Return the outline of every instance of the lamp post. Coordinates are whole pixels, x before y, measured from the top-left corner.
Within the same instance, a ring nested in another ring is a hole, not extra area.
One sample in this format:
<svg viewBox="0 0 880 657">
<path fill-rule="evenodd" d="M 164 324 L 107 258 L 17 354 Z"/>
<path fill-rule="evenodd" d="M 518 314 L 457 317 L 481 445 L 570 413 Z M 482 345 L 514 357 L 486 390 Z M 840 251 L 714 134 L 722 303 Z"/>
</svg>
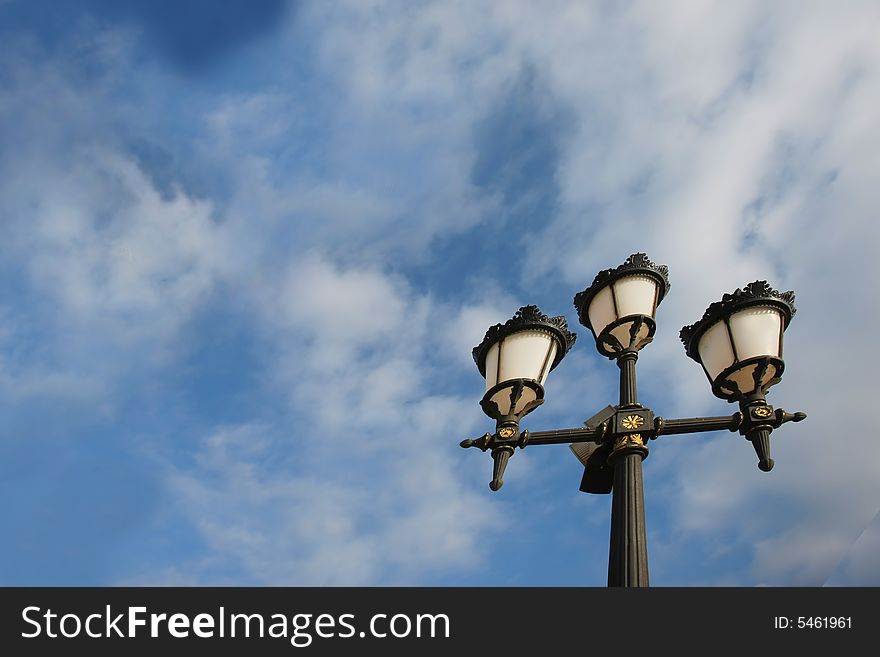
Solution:
<svg viewBox="0 0 880 657">
<path fill-rule="evenodd" d="M 493 459 L 492 491 L 501 489 L 506 465 L 517 447 L 522 449 L 529 445 L 568 444 L 585 469 L 579 490 L 590 493 L 612 493 L 611 531 L 607 585 L 640 587 L 649 585 L 642 464 L 648 454 L 647 441 L 666 435 L 723 430 L 740 433 L 753 444 L 761 471 L 769 471 L 775 465 L 770 455 L 769 433 L 786 422 L 804 420 L 805 413 L 791 414 L 766 404 L 766 391 L 782 378 L 782 336 L 795 312 L 793 292 L 778 293 L 765 281 L 756 281 L 710 305 L 699 321 L 680 330 L 686 353 L 703 366 L 715 395 L 740 407 L 733 415 L 703 418 L 664 419 L 638 402 L 635 367 L 641 350 L 654 339 L 657 308 L 670 289 L 667 266 L 653 264 L 644 253 L 636 253 L 617 268 L 601 271 L 590 286 L 573 297 L 580 323 L 591 330 L 599 353 L 618 363 L 620 390 L 618 404 L 607 406 L 577 428 L 531 432 L 519 429 L 522 418 L 544 402 L 544 382 L 576 341 L 563 316 L 547 317 L 535 306 L 523 306 L 510 321 L 491 327 L 472 355 L 487 384 L 480 406 L 496 423 L 495 432 L 461 442 L 461 446 L 490 451 Z"/>
</svg>

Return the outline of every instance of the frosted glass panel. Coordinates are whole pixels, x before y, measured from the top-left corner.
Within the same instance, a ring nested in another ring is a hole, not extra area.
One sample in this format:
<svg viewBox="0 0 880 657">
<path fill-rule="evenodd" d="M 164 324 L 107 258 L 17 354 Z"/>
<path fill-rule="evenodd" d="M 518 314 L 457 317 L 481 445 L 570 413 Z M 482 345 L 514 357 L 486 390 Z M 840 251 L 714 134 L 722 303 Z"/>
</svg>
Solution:
<svg viewBox="0 0 880 657">
<path fill-rule="evenodd" d="M 738 386 L 740 394 L 750 394 L 756 390 L 756 386 L 754 380 L 754 373 L 757 366 L 753 364 L 745 367 L 732 374 L 729 379 L 735 382 Z"/>
<path fill-rule="evenodd" d="M 485 362 L 486 382 L 486 391 L 497 383 L 497 372 L 499 348 L 499 343 L 495 343 L 490 348 L 486 356 Z"/>
<path fill-rule="evenodd" d="M 777 377 L 778 371 L 776 365 L 771 364 L 766 371 L 762 377 L 761 382 L 762 387 L 765 387 L 772 379 Z"/>
<path fill-rule="evenodd" d="M 704 333 L 699 342 L 698 349 L 700 359 L 709 374 L 710 379 L 714 381 L 718 374 L 726 368 L 732 365 L 734 361 L 734 354 L 730 343 L 726 326 L 724 322 L 717 322 Z"/>
<path fill-rule="evenodd" d="M 509 415 L 511 403 L 510 402 L 511 388 L 508 387 L 496 392 L 491 398 L 498 406 L 501 415 Z"/>
<path fill-rule="evenodd" d="M 730 375 L 729 379 L 733 381 L 738 385 L 740 394 L 749 394 L 756 391 L 754 379 L 754 374 L 759 364 L 752 364 L 746 366 Z M 771 380 L 777 377 L 778 373 L 776 365 L 770 364 L 764 372 L 760 380 L 760 388 L 765 389 Z M 722 385 L 721 388 L 732 393 L 736 391 L 731 387 Z"/>
<path fill-rule="evenodd" d="M 624 349 L 630 346 L 630 332 L 633 322 L 625 322 L 611 331 L 611 335 L 615 336 L 620 342 Z M 637 334 L 635 344 L 639 344 L 643 339 L 647 338 L 649 331 L 649 327 L 644 323 L 640 328 Z"/>
<path fill-rule="evenodd" d="M 537 380 L 541 372 L 541 368 L 554 341 L 550 332 L 537 329 L 530 329 L 514 333 L 504 338 L 501 346 L 500 367 L 498 383 L 519 378 Z"/>
<path fill-rule="evenodd" d="M 588 311 L 589 318 L 592 329 L 595 335 L 598 336 L 606 326 L 617 319 L 610 287 L 611 286 L 607 286 L 594 296 L 590 304 Z"/>
<path fill-rule="evenodd" d="M 654 317 L 654 305 L 657 287 L 656 281 L 651 277 L 644 275 L 633 275 L 620 278 L 613 283 L 616 297 L 619 317 L 638 314 Z"/>
<path fill-rule="evenodd" d="M 544 371 L 539 382 L 543 387 L 547 379 L 550 370 L 553 364 L 554 359 L 557 352 L 558 346 L 557 342 L 553 339 L 551 342 L 550 352 L 547 358 L 546 364 L 544 366 Z"/>
<path fill-rule="evenodd" d="M 510 397 L 513 390 L 513 386 L 505 387 L 493 394 L 490 399 L 497 404 L 500 414 L 506 415 L 511 413 L 511 406 Z M 520 397 L 517 401 L 516 406 L 512 412 L 517 414 L 522 412 L 526 405 L 537 400 L 537 392 L 527 386 L 524 386 Z"/>
<path fill-rule="evenodd" d="M 524 409 L 526 405 L 536 400 L 537 396 L 536 392 L 530 388 L 524 387 L 520 398 L 517 402 L 516 407 L 513 413 L 520 413 Z"/>
<path fill-rule="evenodd" d="M 742 360 L 757 356 L 779 356 L 779 342 L 782 320 L 779 311 L 770 307 L 750 307 L 733 314 L 729 320 L 738 357 Z"/>
</svg>

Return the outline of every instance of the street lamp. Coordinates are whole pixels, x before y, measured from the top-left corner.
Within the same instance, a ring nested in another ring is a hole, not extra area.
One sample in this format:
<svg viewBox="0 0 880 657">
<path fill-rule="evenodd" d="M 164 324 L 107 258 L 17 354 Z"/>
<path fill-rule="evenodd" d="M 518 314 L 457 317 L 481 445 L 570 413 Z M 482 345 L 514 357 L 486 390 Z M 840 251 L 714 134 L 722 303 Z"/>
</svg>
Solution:
<svg viewBox="0 0 880 657">
<path fill-rule="evenodd" d="M 699 321 L 681 329 L 680 336 L 688 355 L 703 366 L 715 395 L 730 402 L 738 402 L 744 418 L 742 432 L 753 444 L 759 459 L 758 467 L 765 472 L 773 468 L 774 462 L 769 455 L 769 435 L 774 425 L 765 421 L 775 413 L 764 401 L 768 388 L 781 380 L 784 367 L 782 356 L 783 333 L 795 313 L 793 292 L 780 293 L 772 289 L 766 281 L 756 281 L 730 294 L 725 294 L 721 301 L 711 304 Z M 795 414 L 794 421 L 804 420 L 805 414 Z"/>
<path fill-rule="evenodd" d="M 519 428 L 520 420 L 544 402 L 544 382 L 575 342 L 576 336 L 569 331 L 564 316 L 547 317 L 535 306 L 523 306 L 510 321 L 492 326 L 472 353 L 479 370 L 486 380 L 486 392 L 480 404 L 486 414 L 496 421 L 495 432 L 461 442 L 462 448 L 476 447 L 493 455 L 492 491 L 500 490 L 506 465 L 515 448 L 541 444 L 568 444 L 585 469 L 579 490 L 591 493 L 612 493 L 611 531 L 608 576 L 608 586 L 649 586 L 642 467 L 648 453 L 647 442 L 662 435 L 727 430 L 740 433 L 753 444 L 761 471 L 773 469 L 769 446 L 770 433 L 787 421 L 803 421 L 805 413 L 791 414 L 766 404 L 767 390 L 782 378 L 782 336 L 795 312 L 793 292 L 778 293 L 765 281 L 756 281 L 710 305 L 699 321 L 680 330 L 687 355 L 702 364 L 716 397 L 739 404 L 739 411 L 729 416 L 703 418 L 663 419 L 638 402 L 635 365 L 640 351 L 654 339 L 657 308 L 670 289 L 667 266 L 653 264 L 644 253 L 636 253 L 617 268 L 601 271 L 590 286 L 573 297 L 580 323 L 591 330 L 600 354 L 616 361 L 620 371 L 619 403 L 605 407 L 578 428 L 530 432 Z"/>
<path fill-rule="evenodd" d="M 550 371 L 556 367 L 574 343 L 577 336 L 567 330 L 567 324 L 564 316 L 549 317 L 541 313 L 536 306 L 523 306 L 505 325 L 498 324 L 488 330 L 482 343 L 473 349 L 473 356 L 480 372 L 486 378 L 486 392 L 480 403 L 483 410 L 491 418 L 496 420 L 496 438 L 491 448 L 494 464 L 491 489 L 496 492 L 503 484 L 502 477 L 508 460 L 515 448 L 519 435 L 519 420 L 543 403 L 544 384 Z"/>
</svg>

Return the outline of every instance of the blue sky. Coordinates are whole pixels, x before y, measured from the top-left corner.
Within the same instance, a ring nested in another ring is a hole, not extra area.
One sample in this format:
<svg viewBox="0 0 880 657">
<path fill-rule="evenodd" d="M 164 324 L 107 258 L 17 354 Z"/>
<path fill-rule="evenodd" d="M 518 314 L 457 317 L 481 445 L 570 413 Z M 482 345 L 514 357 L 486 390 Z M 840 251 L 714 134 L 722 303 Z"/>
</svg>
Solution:
<svg viewBox="0 0 880 657">
<path fill-rule="evenodd" d="M 565 446 L 525 449 L 513 457 L 501 492 L 489 492 L 490 458 L 457 443 L 493 428 L 478 406 L 484 384 L 469 355 L 489 325 L 504 321 L 527 302 L 568 318 L 580 339 L 547 383 L 547 401 L 523 425 L 534 430 L 575 426 L 615 399 L 617 368 L 596 353 L 571 301 L 598 273 L 639 250 L 670 267 L 671 291 L 658 312 L 658 334 L 639 360 L 640 398 L 666 418 L 726 414 L 735 410 L 712 396 L 701 369 L 686 357 L 676 335 L 724 293 L 759 278 L 796 293 L 798 312 L 786 335 L 786 375 L 768 400 L 810 418 L 773 434 L 774 471 L 759 472 L 751 446 L 731 433 L 665 438 L 652 443 L 644 474 L 653 585 L 880 585 L 880 449 L 870 419 L 876 383 L 876 298 L 880 149 L 880 8 L 875 2 L 547 2 L 49 2 L 0 0 L 0 493 L 0 583 L 7 585 L 605 585 L 610 498 L 578 493 L 581 468 Z"/>
</svg>

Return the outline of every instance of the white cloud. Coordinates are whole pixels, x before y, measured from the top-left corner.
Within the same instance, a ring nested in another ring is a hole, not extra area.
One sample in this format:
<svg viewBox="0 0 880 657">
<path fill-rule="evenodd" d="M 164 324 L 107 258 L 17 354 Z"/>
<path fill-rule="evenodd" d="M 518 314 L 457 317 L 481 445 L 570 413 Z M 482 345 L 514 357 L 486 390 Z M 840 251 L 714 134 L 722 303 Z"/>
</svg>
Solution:
<svg viewBox="0 0 880 657">
<path fill-rule="evenodd" d="M 203 167 L 217 167 L 229 187 L 209 201 L 180 184 L 163 190 L 119 143 L 113 124 L 146 126 L 133 106 L 100 112 L 127 74 L 127 39 L 103 35 L 102 76 L 86 93 L 66 76 L 3 48 L 14 91 L 0 94 L 0 116 L 20 126 L 22 136 L 2 158 L 3 254 L 21 266 L 46 318 L 56 346 L 34 362 L 5 358 L 0 371 L 3 393 L 68 389 L 76 379 L 100 396 L 118 371 L 182 345 L 180 329 L 222 284 L 262 343 L 267 391 L 290 401 L 290 417 L 218 429 L 204 440 L 193 468 L 171 467 L 173 486 L 188 516 L 212 546 L 202 577 L 226 557 L 259 583 L 336 583 L 417 582 L 434 568 L 467 569 L 482 537 L 498 523 L 483 497 L 487 461 L 474 457 L 458 462 L 448 448 L 482 421 L 474 399 L 462 400 L 434 381 L 474 372 L 469 353 L 489 325 L 510 317 L 521 288 L 584 288 L 596 273 L 638 250 L 670 265 L 673 288 L 660 309 L 661 328 L 640 363 L 641 386 L 663 381 L 670 415 L 732 412 L 711 398 L 699 367 L 685 358 L 676 337 L 678 327 L 696 320 L 709 302 L 758 277 L 797 291 L 799 308 L 787 341 L 788 372 L 770 400 L 811 417 L 773 435 L 777 468 L 769 475 L 756 472 L 750 445 L 741 439 L 659 443 L 645 468 L 679 483 L 664 488 L 678 537 L 708 540 L 733 527 L 735 541 L 754 545 L 754 582 L 821 583 L 877 508 L 879 452 L 868 430 L 843 424 L 869 408 L 877 357 L 869 348 L 879 316 L 865 300 L 878 273 L 875 257 L 880 94 L 876 3 L 708 3 L 614 5 L 580 3 L 362 3 L 305 5 L 290 30 L 311 29 L 327 98 L 297 96 L 299 81 L 285 76 L 272 89 L 192 103 L 203 132 L 193 147 Z M 539 80 L 538 109 L 567 116 L 551 178 L 558 188 L 557 205 L 513 234 L 501 234 L 500 198 L 472 183 L 476 135 L 526 69 Z M 496 239 L 515 237 L 518 280 L 483 280 L 451 304 L 421 290 L 393 266 L 431 262 L 433 247 L 483 224 L 482 250 L 499 256 Z M 599 371 L 586 356 L 572 355 L 554 375 L 556 409 L 581 404 L 574 382 L 598 391 L 615 368 Z M 586 330 L 577 349 L 592 350 Z"/>
<path fill-rule="evenodd" d="M 439 448 L 442 423 L 423 426 L 391 420 L 383 428 L 392 440 L 359 426 L 352 417 L 348 431 L 322 432 L 325 449 L 319 450 L 295 430 L 290 436 L 259 426 L 242 426 L 219 430 L 203 442 L 195 470 L 175 472 L 169 480 L 177 497 L 208 543 L 212 557 L 231 561 L 245 579 L 264 584 L 331 585 L 356 585 L 416 582 L 431 574 L 476 567 L 480 562 L 478 546 L 485 531 L 499 523 L 487 501 L 463 484 L 446 449 Z M 461 402 L 431 398 L 424 403 L 453 415 Z M 363 454 L 354 442 L 383 442 L 380 454 Z"/>
<path fill-rule="evenodd" d="M 869 251 L 876 238 L 878 132 L 873 118 L 880 109 L 876 4 L 867 2 L 846 5 L 695 2 L 671 7 L 648 2 L 603 9 L 582 3 L 561 3 L 553 8 L 507 2 L 480 9 L 480 22 L 446 4 L 421 11 L 380 11 L 366 18 L 363 40 L 333 38 L 330 53 L 366 46 L 347 70 L 354 93 L 369 102 L 401 105 L 425 98 L 440 108 L 479 87 L 481 97 L 456 109 L 461 124 L 472 124 L 524 64 L 549 88 L 549 96 L 574 117 L 575 132 L 567 134 L 555 175 L 560 187 L 559 210 L 523 241 L 527 286 L 559 276 L 576 292 L 596 273 L 640 249 L 671 267 L 672 291 L 660 311 L 665 325 L 643 360 L 660 360 L 651 373 L 665 371 L 676 410 L 691 415 L 731 410 L 712 402 L 698 366 L 683 357 L 676 329 L 699 318 L 708 303 L 756 278 L 765 278 L 780 289 L 796 289 L 801 310 L 790 329 L 787 377 L 771 394 L 771 402 L 811 413 L 807 422 L 782 428 L 774 439 L 778 468 L 769 475 L 741 470 L 755 467 L 750 445 L 742 440 L 692 449 L 693 442 L 668 447 L 681 457 L 667 474 L 684 481 L 676 500 L 680 529 L 698 534 L 741 525 L 740 539 L 756 543 L 753 577 L 759 582 L 822 582 L 854 534 L 876 512 L 878 452 L 867 431 L 846 431 L 846 446 L 827 442 L 841 433 L 841 409 L 867 405 L 876 358 L 871 350 L 854 359 L 845 345 L 870 345 L 878 314 L 864 304 L 863 281 L 877 280 L 876 260 Z M 797 499 L 815 499 L 818 489 L 830 502 L 803 506 Z M 465 52 L 482 52 L 471 66 L 461 66 Z M 809 541 L 808 536 L 830 532 L 829 540 Z M 477 45 L 478 38 L 494 45 L 488 52 Z M 751 518 L 756 506 L 771 514 Z M 788 566 L 771 557 L 785 552 Z"/>
<path fill-rule="evenodd" d="M 452 570 L 470 569 L 480 563 L 478 544 L 502 520 L 483 494 L 486 462 L 472 459 L 462 470 L 455 443 L 474 429 L 478 411 L 470 401 L 437 395 L 426 382 L 433 340 L 425 338 L 428 324 L 441 334 L 455 329 L 456 314 L 444 315 L 402 281 L 375 268 L 340 266 L 314 253 L 293 264 L 274 286 L 266 281 L 257 297 L 256 314 L 270 349 L 276 356 L 267 371 L 277 388 L 288 389 L 295 410 L 286 426 L 247 425 L 220 429 L 202 443 L 194 470 L 176 469 L 170 480 L 174 491 L 208 543 L 212 554 L 230 559 L 249 577 L 261 583 L 340 584 L 411 583 Z"/>
<path fill-rule="evenodd" d="M 15 336 L 19 342 L 40 344 L 29 356 L 39 359 L 9 364 L 23 378 L 43 377 L 48 381 L 75 378 L 104 388 L 122 373 L 150 363 L 177 347 L 181 327 L 210 296 L 218 279 L 226 275 L 233 263 L 223 227 L 217 223 L 212 202 L 190 195 L 178 185 L 162 191 L 126 150 L 122 124 L 137 132 L 138 109 L 118 99 L 113 92 L 129 75 L 132 38 L 127 32 L 97 31 L 89 24 L 72 29 L 68 40 L 57 45 L 64 61 L 48 58 L 29 40 L 12 38 L 0 52 L 9 83 L 0 94 L 0 110 L 10 147 L 0 157 L 0 200 L 4 217 L 0 230 L 0 253 L 22 274 L 16 296 L 4 300 L 20 329 Z M 87 65 L 93 74 L 85 84 L 80 66 Z"/>
<path fill-rule="evenodd" d="M 264 145 L 288 130 L 284 122 L 266 123 L 288 101 L 283 95 L 228 104 L 207 117 L 218 140 L 208 150 L 229 157 L 244 155 L 232 169 L 243 173 L 222 209 L 175 186 L 163 190 L 110 139 L 103 145 L 95 125 L 75 125 L 88 112 L 88 100 L 57 79 L 51 82 L 72 99 L 63 110 L 53 110 L 36 71 L 36 83 L 21 82 L 42 100 L 47 115 L 71 111 L 69 131 L 40 136 L 20 156 L 16 175 L 5 178 L 1 192 L 14 220 L 4 225 L 7 249 L 22 262 L 31 291 L 51 308 L 54 348 L 77 380 L 94 371 L 107 394 L 116 378 L 142 358 L 162 368 L 174 363 L 153 360 L 165 350 L 186 350 L 180 329 L 214 294 L 218 284 L 242 307 L 254 310 L 251 327 L 277 357 L 265 366 L 270 394 L 291 397 L 295 411 L 284 425 L 248 424 L 215 431 L 203 442 L 190 469 L 168 464 L 168 483 L 181 509 L 210 544 L 210 554 L 191 563 L 203 582 L 216 576 L 218 564 L 234 562 L 243 577 L 265 583 L 279 582 L 349 584 L 417 580 L 425 573 L 475 566 L 478 538 L 496 524 L 476 486 L 463 486 L 453 449 L 479 412 L 459 399 L 433 394 L 423 383 L 431 341 L 422 342 L 432 309 L 430 297 L 413 292 L 406 281 L 333 247 L 335 234 L 364 239 L 384 223 L 402 227 L 399 205 L 367 185 L 308 181 L 308 175 L 289 184 L 277 181 L 265 156 L 242 153 L 243 147 Z M 421 182 L 422 210 L 429 214 L 456 207 L 459 202 Z M 302 224 L 306 239 L 292 241 L 281 266 L 275 242 L 288 221 Z M 430 243 L 436 230 L 423 230 L 419 221 L 386 248 Z M 34 362 L 22 362 L 25 372 L 9 383 L 19 386 L 37 371 Z M 177 581 L 183 571 L 177 566 L 157 572 L 164 581 Z M 157 444 L 149 450 L 160 459 L 174 459 Z M 465 224 L 473 222 L 473 210 L 459 213 Z M 325 243 L 332 256 L 309 248 Z"/>
<path fill-rule="evenodd" d="M 847 552 L 845 557 L 825 585 L 830 586 L 876 586 L 880 580 L 880 564 L 878 564 L 877 555 L 880 551 L 880 513 L 878 513 Z"/>
<path fill-rule="evenodd" d="M 15 315 L 38 312 L 21 322 L 42 324 L 40 334 L 51 336 L 40 349 L 42 363 L 30 362 L 31 371 L 23 378 L 43 377 L 55 387 L 65 379 L 92 380 L 101 390 L 122 374 L 142 366 L 152 368 L 179 348 L 180 329 L 210 298 L 219 279 L 224 276 L 231 261 L 226 255 L 226 243 L 222 229 L 214 222 L 210 204 L 178 192 L 165 199 L 132 162 L 118 155 L 99 150 L 80 153 L 74 168 L 63 171 L 41 159 L 23 158 L 19 175 L 0 183 L 3 196 L 16 199 L 17 207 L 4 228 L 6 257 L 21 264 L 36 304 L 17 308 Z"/>
</svg>

